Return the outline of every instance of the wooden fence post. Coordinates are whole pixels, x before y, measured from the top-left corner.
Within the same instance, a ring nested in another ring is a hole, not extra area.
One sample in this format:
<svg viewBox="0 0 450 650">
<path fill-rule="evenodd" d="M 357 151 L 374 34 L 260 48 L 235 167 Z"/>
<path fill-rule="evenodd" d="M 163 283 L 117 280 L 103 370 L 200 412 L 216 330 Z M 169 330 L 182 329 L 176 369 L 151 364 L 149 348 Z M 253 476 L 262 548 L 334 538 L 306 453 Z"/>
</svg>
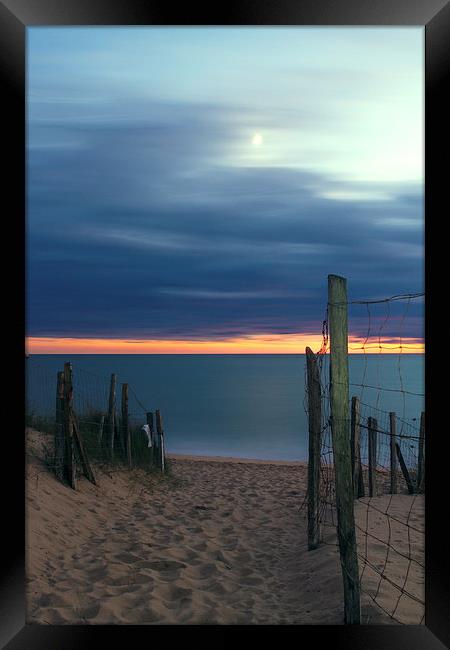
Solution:
<svg viewBox="0 0 450 650">
<path fill-rule="evenodd" d="M 125 382 L 122 386 L 122 399 L 121 403 L 122 417 L 122 432 L 124 444 L 125 449 L 127 458 L 128 465 L 131 469 L 132 465 L 131 435 L 129 424 L 128 409 L 128 384 Z"/>
<path fill-rule="evenodd" d="M 360 401 L 357 396 L 353 396 L 351 402 L 351 434 L 350 438 L 351 442 L 351 455 L 352 467 L 353 485 L 354 497 L 359 498 L 364 496 L 364 485 L 361 462 L 360 445 Z"/>
<path fill-rule="evenodd" d="M 75 464 L 75 456 L 72 413 L 73 399 L 72 365 L 69 361 L 64 364 L 64 426 L 65 448 L 65 474 L 69 484 L 74 490 L 76 487 Z"/>
<path fill-rule="evenodd" d="M 391 494 L 397 494 L 397 457 L 395 445 L 396 445 L 396 416 L 395 412 L 389 412 L 390 424 L 390 490 Z"/>
<path fill-rule="evenodd" d="M 158 435 L 159 441 L 159 465 L 163 474 L 165 470 L 165 459 L 164 440 L 164 436 L 162 422 L 162 417 L 158 408 L 156 411 L 156 427 Z"/>
<path fill-rule="evenodd" d="M 369 497 L 376 496 L 376 478 L 377 456 L 377 431 L 378 427 L 377 420 L 372 417 L 368 417 L 368 463 L 369 467 L 368 471 Z"/>
<path fill-rule="evenodd" d="M 361 620 L 359 577 L 354 516 L 353 484 L 350 449 L 349 386 L 348 363 L 348 324 L 346 279 L 335 275 L 328 275 L 328 313 L 330 340 L 330 391 L 331 423 L 336 489 L 336 506 L 338 518 L 337 526 L 344 590 L 344 620 L 346 624 L 359 624 Z"/>
<path fill-rule="evenodd" d="M 319 544 L 320 535 L 319 516 L 319 492 L 320 470 L 321 423 L 321 394 L 320 379 L 316 356 L 308 346 L 306 348 L 308 395 L 309 444 L 308 477 L 308 550 L 316 549 Z"/>
<path fill-rule="evenodd" d="M 88 456 L 85 450 L 81 434 L 79 430 L 77 421 L 74 413 L 72 409 L 70 416 L 72 419 L 73 433 L 76 444 L 78 449 L 80 460 L 84 475 L 95 485 L 97 485 L 94 473 L 91 467 Z"/>
<path fill-rule="evenodd" d="M 401 469 L 406 482 L 409 494 L 414 494 L 414 487 L 412 482 L 401 451 L 400 447 L 398 443 L 396 443 L 396 449 Z"/>
<path fill-rule="evenodd" d="M 423 490 L 424 464 L 424 455 L 425 433 L 425 413 L 422 411 L 420 421 L 420 427 L 418 449 L 418 459 L 417 482 L 417 490 L 418 492 Z"/>
<path fill-rule="evenodd" d="M 150 432 L 151 448 L 151 462 L 152 466 L 154 464 L 155 454 L 155 444 L 154 425 L 154 421 L 153 412 L 147 412 L 146 417 L 147 424 L 149 428 Z"/>
<path fill-rule="evenodd" d="M 116 450 L 118 443 L 123 457 L 127 456 L 126 455 L 125 445 L 121 431 L 121 422 L 118 414 L 117 407 L 114 410 L 114 450 Z"/>
<path fill-rule="evenodd" d="M 417 489 L 418 493 L 424 493 L 425 491 L 425 467 L 424 465 L 423 470 L 421 476 L 421 481 Z"/>
<path fill-rule="evenodd" d="M 57 374 L 56 405 L 55 418 L 54 447 L 54 458 L 55 472 L 56 476 L 59 480 L 63 480 L 64 476 L 65 452 L 64 412 L 64 372 L 60 370 Z"/>
<path fill-rule="evenodd" d="M 110 387 L 109 399 L 108 416 L 110 431 L 110 458 L 112 462 L 114 455 L 114 442 L 115 420 L 116 391 L 117 374 L 111 374 Z"/>
<path fill-rule="evenodd" d="M 98 443 L 99 451 L 102 444 L 103 432 L 104 426 L 105 416 L 103 413 L 101 416 L 100 427 L 99 425 Z"/>
</svg>

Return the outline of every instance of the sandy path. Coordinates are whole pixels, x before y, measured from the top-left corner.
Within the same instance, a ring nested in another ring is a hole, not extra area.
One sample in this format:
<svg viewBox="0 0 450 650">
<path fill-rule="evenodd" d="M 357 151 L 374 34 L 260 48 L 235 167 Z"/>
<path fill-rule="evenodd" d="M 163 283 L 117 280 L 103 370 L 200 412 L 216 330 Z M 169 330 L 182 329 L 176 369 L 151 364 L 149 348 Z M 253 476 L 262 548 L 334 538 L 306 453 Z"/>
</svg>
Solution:
<svg viewBox="0 0 450 650">
<path fill-rule="evenodd" d="M 339 624 L 343 622 L 342 582 L 335 538 L 312 553 L 306 550 L 306 524 L 304 512 L 300 508 L 305 494 L 307 469 L 304 464 L 249 462 L 232 462 L 221 459 L 171 458 L 171 476 L 161 479 L 138 471 L 99 475 L 99 488 L 82 479 L 76 492 L 56 481 L 42 462 L 42 436 L 32 434 L 27 467 L 27 587 L 28 623 L 158 624 Z M 391 622 L 389 618 L 368 603 L 363 606 L 367 623 Z"/>
</svg>

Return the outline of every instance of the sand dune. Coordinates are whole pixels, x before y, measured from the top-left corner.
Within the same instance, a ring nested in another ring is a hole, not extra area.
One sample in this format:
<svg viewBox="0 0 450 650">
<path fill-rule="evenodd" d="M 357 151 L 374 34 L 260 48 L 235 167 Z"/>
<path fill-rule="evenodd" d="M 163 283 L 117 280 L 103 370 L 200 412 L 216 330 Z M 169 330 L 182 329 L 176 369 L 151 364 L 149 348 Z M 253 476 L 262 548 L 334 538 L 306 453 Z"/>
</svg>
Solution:
<svg viewBox="0 0 450 650">
<path fill-rule="evenodd" d="M 302 463 L 269 462 L 171 456 L 170 475 L 163 478 L 146 474 L 139 470 L 99 474 L 99 487 L 80 479 L 78 490 L 74 491 L 58 482 L 45 465 L 45 448 L 52 440 L 43 434 L 29 431 L 27 466 L 27 607 L 29 623 L 66 624 L 339 624 L 343 622 L 342 581 L 335 537 L 330 530 L 326 544 L 311 552 L 307 551 L 305 509 L 301 510 L 306 488 L 307 466 Z M 364 623 L 390 623 L 391 619 L 364 597 L 363 606 Z M 406 616 L 419 623 L 420 615 L 405 602 Z M 420 591 L 424 576 L 413 575 L 414 586 Z M 385 547 L 373 550 L 384 561 Z M 407 549 L 408 540 L 402 539 L 395 544 Z"/>
</svg>

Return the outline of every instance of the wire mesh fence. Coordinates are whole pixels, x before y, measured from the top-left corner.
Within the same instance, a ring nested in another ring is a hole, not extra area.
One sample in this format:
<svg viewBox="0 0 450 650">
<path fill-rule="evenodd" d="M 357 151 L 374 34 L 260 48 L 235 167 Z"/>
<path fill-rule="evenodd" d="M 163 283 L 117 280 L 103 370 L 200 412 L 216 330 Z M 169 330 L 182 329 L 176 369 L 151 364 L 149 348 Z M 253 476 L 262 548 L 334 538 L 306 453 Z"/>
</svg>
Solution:
<svg viewBox="0 0 450 650">
<path fill-rule="evenodd" d="M 77 481 L 83 473 L 89 477 L 89 467 L 92 462 L 96 471 L 112 472 L 123 468 L 164 469 L 164 451 L 162 421 L 160 412 L 146 407 L 134 388 L 127 383 L 117 381 L 117 377 L 113 372 L 109 377 L 98 374 L 74 364 L 70 364 L 70 397 L 65 389 L 64 371 L 53 373 L 46 367 L 34 361 L 26 365 L 26 397 L 25 422 L 27 426 L 47 434 L 45 455 L 47 467 L 61 479 L 67 478 L 68 466 L 73 465 L 73 481 Z"/>
<path fill-rule="evenodd" d="M 360 356 L 353 365 L 358 367 L 360 376 L 349 381 L 351 399 L 349 403 L 348 437 L 351 455 L 352 481 L 356 546 L 359 568 L 359 588 L 363 602 L 362 622 L 370 622 L 370 607 L 383 613 L 393 622 L 403 624 L 419 624 L 424 622 L 424 564 L 425 420 L 423 406 L 422 378 L 408 373 L 412 367 L 405 359 L 411 351 L 421 351 L 419 344 L 407 345 L 413 338 L 407 324 L 412 301 L 422 299 L 424 294 L 409 294 L 385 299 L 347 302 L 347 306 L 353 305 L 365 309 L 368 321 L 365 335 L 353 346 L 349 335 L 349 349 Z M 316 356 L 320 380 L 320 404 L 321 410 L 319 478 L 317 524 L 320 543 L 338 545 L 336 538 L 339 516 L 336 504 L 336 476 L 332 429 L 332 412 L 330 396 L 330 347 L 327 310 L 322 329 L 323 343 Z M 382 308 L 383 314 L 376 313 L 377 307 Z M 384 360 L 389 351 L 389 364 Z M 397 338 L 392 334 L 397 327 Z M 396 308 L 393 316 L 392 302 Z M 389 337 L 382 335 L 389 330 Z M 382 408 L 386 404 L 389 410 Z"/>
</svg>

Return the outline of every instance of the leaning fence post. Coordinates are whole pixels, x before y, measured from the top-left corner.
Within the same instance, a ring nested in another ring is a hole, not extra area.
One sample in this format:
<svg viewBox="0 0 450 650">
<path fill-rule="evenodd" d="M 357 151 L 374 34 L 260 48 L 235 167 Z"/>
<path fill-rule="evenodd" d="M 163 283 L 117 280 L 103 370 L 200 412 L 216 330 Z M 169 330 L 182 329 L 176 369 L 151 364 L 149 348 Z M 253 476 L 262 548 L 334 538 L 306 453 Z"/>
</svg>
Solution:
<svg viewBox="0 0 450 650">
<path fill-rule="evenodd" d="M 70 416 L 72 420 L 72 424 L 74 439 L 77 445 L 81 464 L 84 475 L 95 485 L 96 485 L 95 475 L 90 464 L 88 456 L 85 450 L 84 445 L 75 415 L 72 409 Z"/>
<path fill-rule="evenodd" d="M 320 533 L 319 524 L 319 489 L 320 467 L 321 423 L 321 396 L 320 379 L 316 356 L 309 347 L 306 347 L 307 375 L 308 405 L 309 437 L 308 482 L 308 549 L 311 550 L 317 548 L 319 544 Z"/>
<path fill-rule="evenodd" d="M 368 464 L 369 466 L 368 471 L 369 497 L 376 495 L 376 477 L 377 455 L 377 431 L 378 425 L 376 419 L 372 417 L 368 417 Z"/>
<path fill-rule="evenodd" d="M 72 413 L 73 397 L 72 368 L 71 362 L 64 363 L 64 427 L 65 449 L 65 474 L 70 486 L 74 489 L 76 488 L 75 467 L 75 456 Z"/>
<path fill-rule="evenodd" d="M 146 419 L 149 429 L 150 433 L 151 449 L 151 462 L 152 466 L 154 464 L 155 454 L 154 450 L 155 448 L 154 424 L 153 414 L 152 412 L 147 412 L 146 415 Z"/>
<path fill-rule="evenodd" d="M 328 275 L 328 313 L 330 340 L 330 391 L 331 423 L 336 489 L 336 506 L 338 517 L 337 527 L 344 589 L 344 619 L 346 624 L 359 624 L 361 619 L 359 577 L 355 529 L 352 472 L 350 452 L 349 387 L 348 362 L 348 324 L 346 279 L 335 275 Z"/>
<path fill-rule="evenodd" d="M 418 493 L 424 493 L 425 491 L 425 467 L 423 467 L 422 475 L 421 476 L 421 481 L 419 485 L 418 483 L 418 487 L 417 489 Z"/>
<path fill-rule="evenodd" d="M 353 475 L 353 489 L 355 498 L 359 498 L 364 496 L 364 486 L 361 463 L 360 444 L 360 401 L 357 396 L 353 396 L 351 402 L 351 455 Z"/>
<path fill-rule="evenodd" d="M 396 446 L 396 416 L 395 412 L 389 412 L 390 424 L 390 490 L 391 494 L 397 494 L 397 458 L 395 444 Z"/>
<path fill-rule="evenodd" d="M 401 469 L 407 485 L 408 491 L 410 495 L 414 494 L 414 487 L 412 482 L 405 462 L 399 445 L 400 444 L 396 443 L 396 449 Z"/>
<path fill-rule="evenodd" d="M 104 425 L 105 418 L 105 414 L 103 414 L 102 413 L 99 427 L 98 440 L 98 444 L 99 450 L 100 450 L 102 442 Z"/>
<path fill-rule="evenodd" d="M 110 430 L 110 455 L 111 461 L 113 460 L 114 450 L 114 441 L 115 419 L 116 390 L 117 375 L 115 373 L 111 374 L 109 400 L 108 415 Z"/>
<path fill-rule="evenodd" d="M 54 447 L 54 458 L 55 472 L 56 476 L 59 480 L 63 480 L 64 474 L 65 444 L 64 421 L 64 372 L 60 370 L 57 374 L 56 405 L 55 420 Z"/>
<path fill-rule="evenodd" d="M 423 412 L 421 413 L 420 424 L 419 440 L 418 449 L 418 459 L 417 482 L 417 492 L 422 491 L 423 487 L 424 467 L 424 453 L 425 431 L 425 413 Z"/>
<path fill-rule="evenodd" d="M 114 450 L 119 443 L 123 458 L 126 454 L 125 445 L 123 438 L 121 434 L 121 422 L 118 413 L 117 408 L 114 408 Z"/>
<path fill-rule="evenodd" d="M 128 464 L 131 469 L 132 464 L 131 435 L 129 426 L 128 409 L 128 384 L 124 383 L 122 386 L 122 399 L 121 403 L 122 417 L 122 421 L 123 439 L 127 457 Z"/>
<path fill-rule="evenodd" d="M 162 472 L 164 473 L 165 469 L 165 459 L 164 440 L 164 436 L 162 422 L 162 418 L 159 410 L 157 408 L 156 413 L 156 426 L 159 439 L 159 464 Z"/>
</svg>

